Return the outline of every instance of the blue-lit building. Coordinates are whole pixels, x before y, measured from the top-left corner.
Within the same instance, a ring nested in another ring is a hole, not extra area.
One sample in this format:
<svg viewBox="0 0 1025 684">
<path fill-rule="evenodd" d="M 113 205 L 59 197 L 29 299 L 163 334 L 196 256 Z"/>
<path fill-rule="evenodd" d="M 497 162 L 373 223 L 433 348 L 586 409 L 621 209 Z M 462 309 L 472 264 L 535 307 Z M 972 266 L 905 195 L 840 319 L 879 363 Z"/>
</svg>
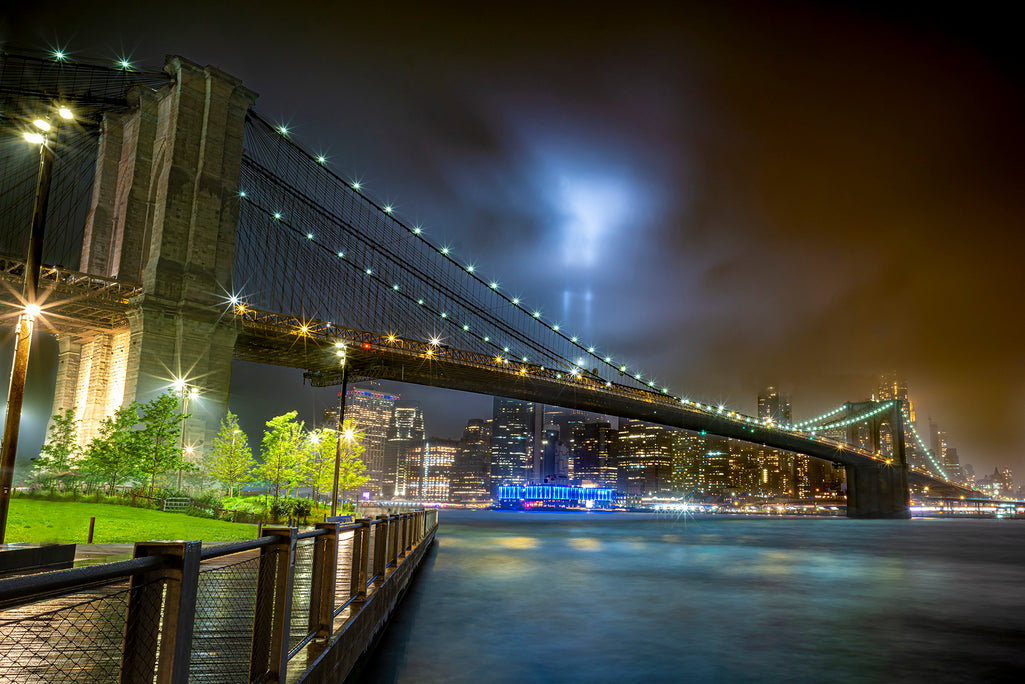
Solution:
<svg viewBox="0 0 1025 684">
<path fill-rule="evenodd" d="M 612 508 L 615 504 L 615 492 L 612 488 L 568 486 L 564 485 L 527 483 L 523 485 L 516 484 L 498 486 L 498 501 L 501 508 L 518 509 L 540 507 L 551 508 L 572 507 L 595 508 Z"/>
</svg>

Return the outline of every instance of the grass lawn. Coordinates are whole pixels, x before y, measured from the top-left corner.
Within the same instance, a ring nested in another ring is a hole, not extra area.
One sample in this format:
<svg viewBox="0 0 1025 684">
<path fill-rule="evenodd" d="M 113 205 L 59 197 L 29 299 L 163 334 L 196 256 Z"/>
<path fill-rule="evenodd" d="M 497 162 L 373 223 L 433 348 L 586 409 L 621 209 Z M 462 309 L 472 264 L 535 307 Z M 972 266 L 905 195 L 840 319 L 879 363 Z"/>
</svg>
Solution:
<svg viewBox="0 0 1025 684">
<path fill-rule="evenodd" d="M 19 498 L 10 500 L 10 512 L 6 537 L 6 542 L 44 542 L 87 543 L 90 516 L 96 518 L 93 543 L 122 543 L 152 540 L 183 540 L 224 541 L 256 538 L 257 525 L 230 522 L 194 517 L 179 513 L 171 513 L 116 505 L 74 502 L 56 502 Z"/>
</svg>

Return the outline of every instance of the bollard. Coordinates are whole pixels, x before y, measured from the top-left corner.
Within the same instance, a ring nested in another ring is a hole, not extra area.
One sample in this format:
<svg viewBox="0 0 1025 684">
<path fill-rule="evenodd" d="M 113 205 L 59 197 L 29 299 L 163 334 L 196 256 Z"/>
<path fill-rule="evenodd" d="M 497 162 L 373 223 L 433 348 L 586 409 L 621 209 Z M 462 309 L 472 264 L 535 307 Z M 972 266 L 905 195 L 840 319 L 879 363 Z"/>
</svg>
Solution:
<svg viewBox="0 0 1025 684">
<path fill-rule="evenodd" d="M 90 517 L 87 544 L 93 544 L 94 535 L 95 517 Z"/>
</svg>

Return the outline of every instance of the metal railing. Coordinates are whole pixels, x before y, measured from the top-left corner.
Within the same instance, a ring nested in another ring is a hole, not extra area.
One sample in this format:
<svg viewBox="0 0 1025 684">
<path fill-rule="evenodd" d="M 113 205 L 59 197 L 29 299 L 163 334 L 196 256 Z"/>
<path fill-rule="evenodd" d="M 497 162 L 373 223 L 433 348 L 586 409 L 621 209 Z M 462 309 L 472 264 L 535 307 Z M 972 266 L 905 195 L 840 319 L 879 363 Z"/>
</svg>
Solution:
<svg viewBox="0 0 1025 684">
<path fill-rule="evenodd" d="M 437 511 L 428 509 L 348 523 L 317 523 L 314 530 L 301 532 L 295 527 L 264 527 L 264 538 L 203 547 L 199 542 L 137 542 L 133 560 L 0 580 L 0 681 L 42 682 L 103 681 L 174 683 L 284 682 L 291 665 L 292 681 L 373 594 L 437 524 Z"/>
</svg>

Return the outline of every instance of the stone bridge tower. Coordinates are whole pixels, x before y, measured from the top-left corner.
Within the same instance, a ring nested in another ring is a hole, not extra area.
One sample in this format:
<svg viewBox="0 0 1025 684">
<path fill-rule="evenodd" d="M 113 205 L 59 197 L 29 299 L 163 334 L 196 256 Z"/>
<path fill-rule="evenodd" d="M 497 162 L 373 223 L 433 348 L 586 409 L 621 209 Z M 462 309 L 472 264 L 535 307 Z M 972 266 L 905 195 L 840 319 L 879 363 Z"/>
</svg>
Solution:
<svg viewBox="0 0 1025 684">
<path fill-rule="evenodd" d="M 232 274 L 239 214 L 239 184 L 245 116 L 256 96 L 237 79 L 210 66 L 202 67 L 180 57 L 168 57 L 164 68 L 173 81 L 157 91 L 139 86 L 129 92 L 130 112 L 104 114 L 90 210 L 86 222 L 80 271 L 140 283 L 143 291 L 129 315 L 129 329 L 85 338 L 61 337 L 54 409 L 74 407 L 82 423 L 82 443 L 94 436 L 101 419 L 132 400 L 146 401 L 169 388 L 175 378 L 183 378 L 199 392 L 188 408 L 192 416 L 186 426 L 186 444 L 210 445 L 226 406 L 235 333 L 231 315 L 225 316 L 225 297 L 232 289 Z"/>
</svg>

